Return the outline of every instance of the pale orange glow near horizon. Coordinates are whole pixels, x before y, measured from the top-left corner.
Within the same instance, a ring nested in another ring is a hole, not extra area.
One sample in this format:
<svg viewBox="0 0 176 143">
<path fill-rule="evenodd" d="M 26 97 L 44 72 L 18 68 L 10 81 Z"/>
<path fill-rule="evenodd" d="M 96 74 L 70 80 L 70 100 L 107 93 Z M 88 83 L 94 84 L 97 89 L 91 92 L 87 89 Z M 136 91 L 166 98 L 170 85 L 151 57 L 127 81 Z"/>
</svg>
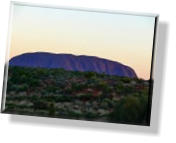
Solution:
<svg viewBox="0 0 176 143">
<path fill-rule="evenodd" d="M 139 78 L 148 79 L 150 78 L 150 72 L 152 52 L 154 29 L 155 17 L 143 16 L 128 15 L 118 14 L 102 13 L 85 11 L 62 9 L 50 8 L 34 7 L 30 6 L 14 5 L 13 12 L 12 23 L 11 44 L 10 49 L 9 58 L 25 53 L 32 52 L 43 52 L 62 53 L 66 53 L 78 55 L 84 55 L 95 56 L 111 60 L 120 62 L 124 64 L 133 68 Z"/>
</svg>

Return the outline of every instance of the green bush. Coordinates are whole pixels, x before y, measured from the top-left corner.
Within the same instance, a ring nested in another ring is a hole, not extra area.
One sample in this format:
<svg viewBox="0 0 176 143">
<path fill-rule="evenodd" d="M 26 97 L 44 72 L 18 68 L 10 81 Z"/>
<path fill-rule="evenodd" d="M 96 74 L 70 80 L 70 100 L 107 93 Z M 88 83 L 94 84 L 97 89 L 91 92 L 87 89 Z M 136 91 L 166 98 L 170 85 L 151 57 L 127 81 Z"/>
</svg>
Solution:
<svg viewBox="0 0 176 143">
<path fill-rule="evenodd" d="M 146 116 L 147 114 L 148 99 L 147 95 L 133 95 L 125 97 L 118 101 L 113 111 L 110 115 L 110 121 L 114 122 L 118 122 L 135 123 L 143 123 L 147 122 Z"/>
<path fill-rule="evenodd" d="M 48 103 L 48 109 L 50 117 L 51 116 L 55 116 L 56 109 L 55 108 L 55 104 L 51 102 Z"/>
<path fill-rule="evenodd" d="M 46 90 L 47 92 L 54 93 L 58 90 L 56 89 L 60 89 L 58 88 L 57 87 L 53 85 L 48 85 L 50 86 L 47 86 L 45 90 Z"/>
<path fill-rule="evenodd" d="M 85 88 L 86 88 L 86 84 L 76 83 L 72 83 L 72 87 L 71 90 L 74 91 L 80 91 Z"/>
<path fill-rule="evenodd" d="M 87 112 L 86 113 L 85 112 L 83 116 L 87 119 L 93 119 L 98 117 L 99 116 L 95 113 Z"/>
<path fill-rule="evenodd" d="M 85 100 L 89 100 L 94 96 L 92 94 L 82 94 L 76 97 L 80 100 L 87 101 Z"/>
<path fill-rule="evenodd" d="M 84 75 L 87 79 L 88 78 L 96 77 L 96 73 L 94 72 L 85 72 Z"/>
<path fill-rule="evenodd" d="M 35 87 L 39 85 L 40 83 L 38 79 L 31 78 L 26 82 L 28 83 L 30 87 Z"/>
<path fill-rule="evenodd" d="M 17 90 L 17 92 L 27 91 L 29 87 L 27 84 L 23 84 L 19 86 Z"/>
<path fill-rule="evenodd" d="M 122 76 L 121 81 L 125 83 L 130 83 L 131 79 L 127 77 L 123 77 Z"/>
<path fill-rule="evenodd" d="M 39 110 L 44 109 L 42 110 L 47 110 L 48 108 L 47 102 L 45 102 L 40 99 L 41 100 L 37 100 L 33 101 L 33 104 L 34 110 Z"/>
</svg>

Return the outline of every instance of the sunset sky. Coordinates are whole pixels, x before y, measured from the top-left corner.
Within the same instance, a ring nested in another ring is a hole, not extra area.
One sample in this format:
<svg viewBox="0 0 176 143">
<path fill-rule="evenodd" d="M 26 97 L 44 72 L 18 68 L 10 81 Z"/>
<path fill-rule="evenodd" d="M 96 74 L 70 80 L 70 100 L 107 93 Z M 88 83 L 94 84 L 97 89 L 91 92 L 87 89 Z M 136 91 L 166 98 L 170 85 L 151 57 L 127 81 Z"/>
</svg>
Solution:
<svg viewBox="0 0 176 143">
<path fill-rule="evenodd" d="M 27 6 L 25 6 L 14 4 L 13 9 L 11 39 L 10 52 L 9 59 L 17 55 L 28 52 L 36 52 L 40 51 L 58 53 L 68 53 L 78 55 L 85 55 L 96 56 L 120 62 L 133 68 L 137 74 L 139 78 L 148 79 L 150 78 L 150 71 L 152 51 L 155 17 L 147 16 L 140 16 L 110 13 L 84 11 L 78 10 L 61 9 Z"/>
</svg>

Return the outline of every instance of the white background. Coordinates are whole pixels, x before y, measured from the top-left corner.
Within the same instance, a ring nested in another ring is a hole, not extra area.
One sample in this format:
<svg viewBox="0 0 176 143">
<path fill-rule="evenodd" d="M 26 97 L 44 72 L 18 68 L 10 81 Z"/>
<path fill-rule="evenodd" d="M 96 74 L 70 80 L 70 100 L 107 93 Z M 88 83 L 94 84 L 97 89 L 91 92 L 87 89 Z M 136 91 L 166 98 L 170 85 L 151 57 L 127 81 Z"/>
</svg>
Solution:
<svg viewBox="0 0 176 143">
<path fill-rule="evenodd" d="M 96 123 L 92 122 L 45 118 L 13 115 L 0 114 L 0 142 L 10 143 L 15 142 L 22 143 L 43 142 L 41 143 L 50 142 L 70 142 L 85 143 L 98 142 L 105 143 L 109 142 L 136 143 L 167 143 L 165 142 L 176 143 L 176 134 L 175 130 L 176 126 L 176 96 L 175 92 L 176 88 L 176 64 L 176 5 L 175 0 L 27 0 L 23 0 L 23 1 L 41 4 L 47 4 L 51 5 L 92 8 L 104 9 L 133 12 L 155 13 L 160 15 L 157 43 L 155 70 L 155 81 L 153 99 L 153 105 L 151 127 L 146 127 L 130 125 L 125 125 L 106 123 Z M 5 54 L 7 43 L 8 22 L 10 0 L 0 0 L 0 93 L 2 93 L 3 74 L 5 59 Z"/>
</svg>

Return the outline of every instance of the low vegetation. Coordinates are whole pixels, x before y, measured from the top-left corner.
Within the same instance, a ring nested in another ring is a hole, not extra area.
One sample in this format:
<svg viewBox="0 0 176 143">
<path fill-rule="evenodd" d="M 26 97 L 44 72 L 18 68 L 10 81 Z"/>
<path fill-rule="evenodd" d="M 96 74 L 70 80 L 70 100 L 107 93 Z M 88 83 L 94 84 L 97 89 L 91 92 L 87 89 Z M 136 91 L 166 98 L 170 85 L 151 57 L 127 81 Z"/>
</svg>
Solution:
<svg viewBox="0 0 176 143">
<path fill-rule="evenodd" d="M 125 77 L 112 76 L 103 74 L 98 74 L 94 72 L 89 72 L 67 71 L 63 69 L 46 69 L 38 68 L 16 67 L 9 67 L 9 71 L 7 87 L 7 92 L 6 101 L 5 112 L 9 113 L 22 114 L 55 117 L 63 118 L 76 119 L 99 121 L 122 123 L 147 124 L 148 95 L 149 85 L 148 81 L 141 80 L 135 78 L 133 79 Z"/>
</svg>

